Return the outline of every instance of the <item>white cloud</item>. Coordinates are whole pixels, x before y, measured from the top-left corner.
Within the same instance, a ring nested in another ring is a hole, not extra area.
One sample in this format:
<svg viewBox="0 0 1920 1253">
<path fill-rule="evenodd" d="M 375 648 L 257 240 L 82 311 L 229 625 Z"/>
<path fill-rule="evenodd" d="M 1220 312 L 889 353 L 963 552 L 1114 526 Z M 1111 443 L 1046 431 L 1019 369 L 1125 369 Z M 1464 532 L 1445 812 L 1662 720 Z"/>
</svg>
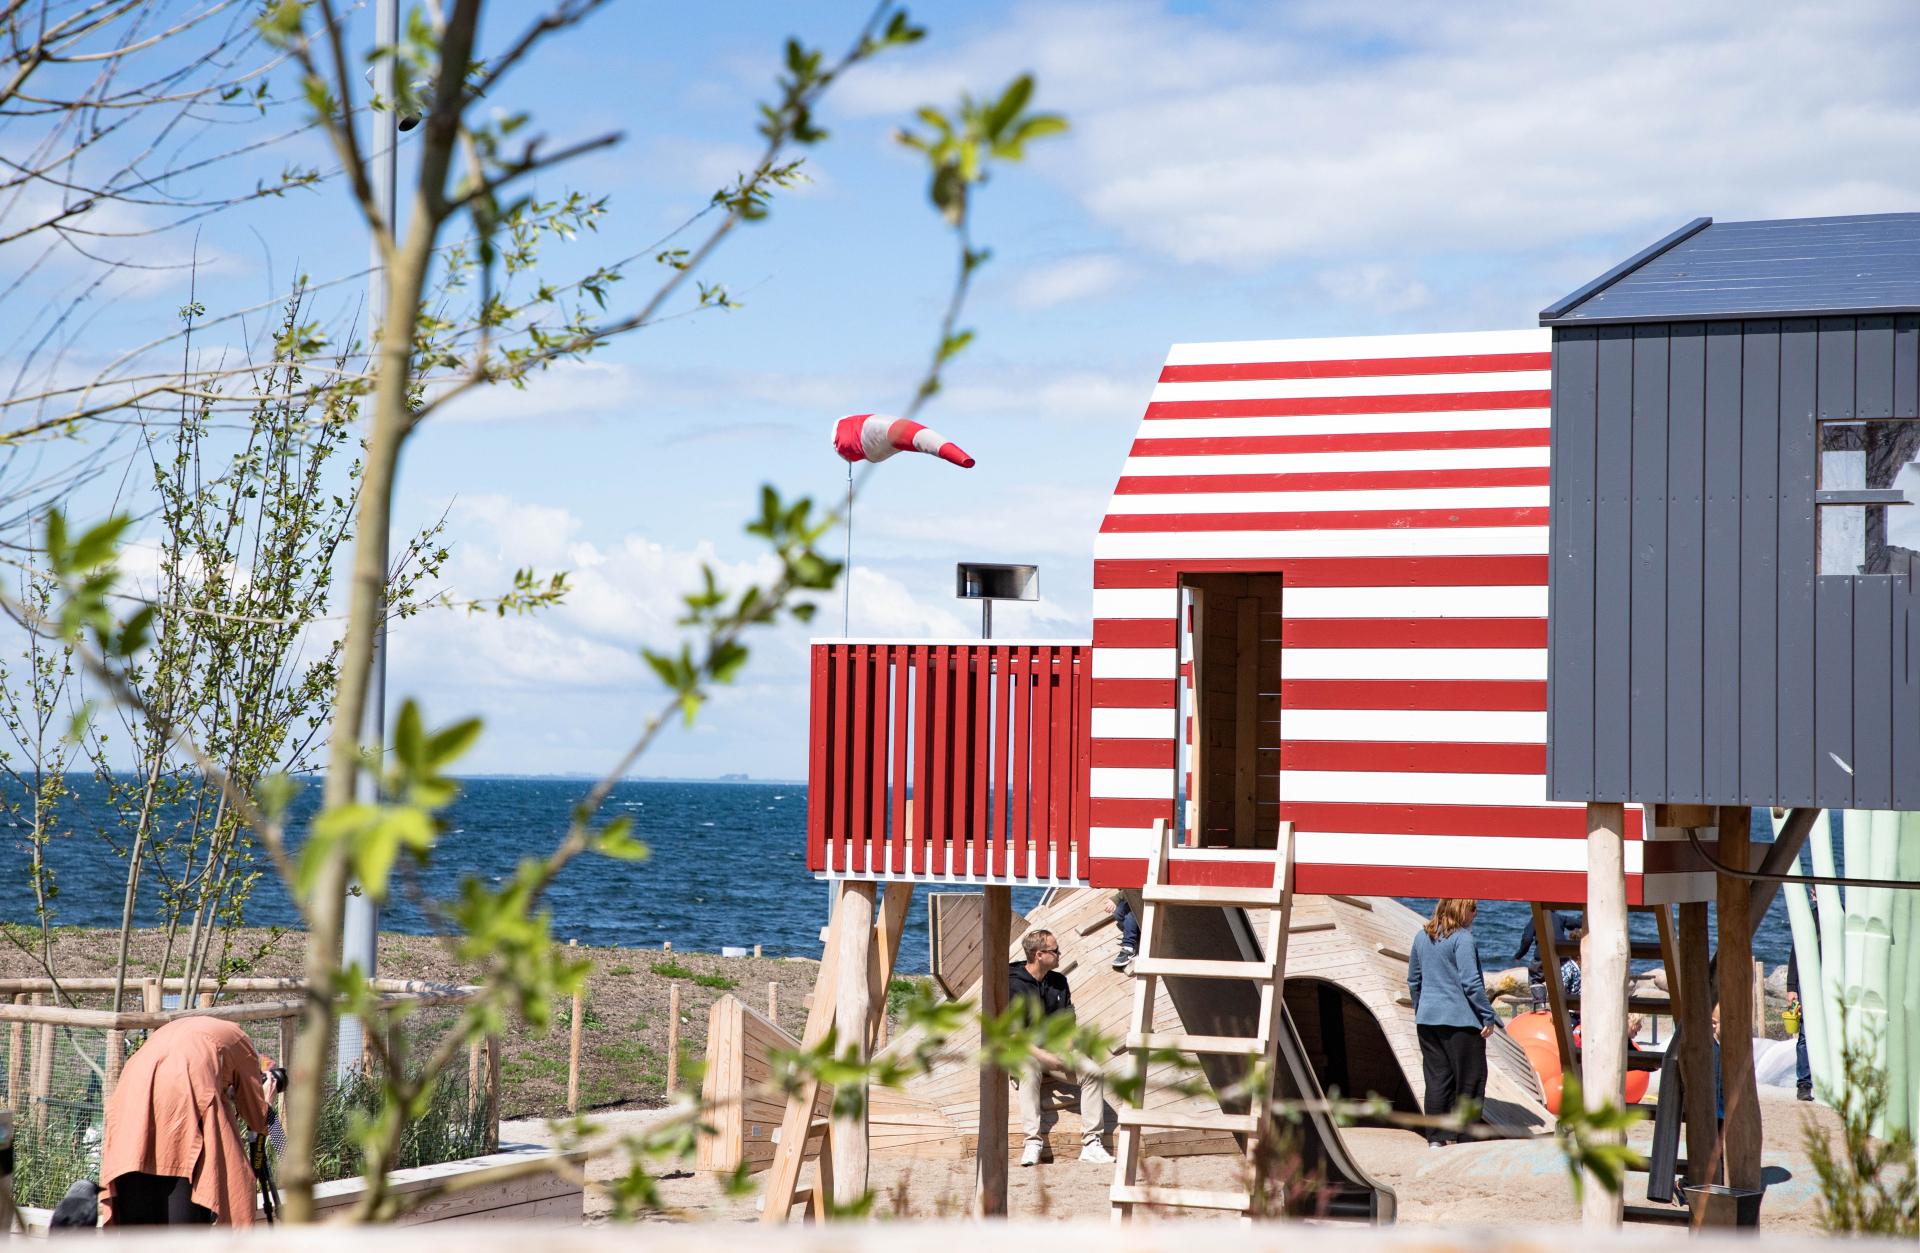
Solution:
<svg viewBox="0 0 1920 1253">
<path fill-rule="evenodd" d="M 1037 104 L 1068 113 L 1074 132 L 1033 167 L 1073 190 L 1102 224 L 1172 258 L 1250 269 L 1274 260 L 1496 252 L 1558 247 L 1584 235 L 1639 237 L 1703 211 L 1721 218 L 1910 209 L 1920 188 L 1920 168 L 1887 158 L 1920 142 L 1920 108 L 1911 87 L 1912 8 L 1886 1 L 1845 6 L 1733 4 L 1492 7 L 1428 3 L 1358 6 L 1323 2 L 1245 10 L 1241 25 L 1144 3 L 1026 6 L 1000 27 L 953 52 L 892 62 L 850 79 L 840 105 L 879 114 L 1026 66 L 1037 72 Z"/>
<path fill-rule="evenodd" d="M 1323 271 L 1315 277 L 1321 290 L 1344 303 L 1359 306 L 1371 312 L 1389 314 L 1408 312 L 1432 303 L 1432 293 L 1424 282 L 1400 273 L 1393 267 L 1378 262 Z"/>
<path fill-rule="evenodd" d="M 1104 295 L 1118 287 L 1127 277 L 1127 266 L 1118 258 L 1109 254 L 1089 254 L 1035 267 L 1022 273 L 1013 286 L 1013 299 L 1021 308 L 1044 309 L 1078 302 Z"/>
</svg>

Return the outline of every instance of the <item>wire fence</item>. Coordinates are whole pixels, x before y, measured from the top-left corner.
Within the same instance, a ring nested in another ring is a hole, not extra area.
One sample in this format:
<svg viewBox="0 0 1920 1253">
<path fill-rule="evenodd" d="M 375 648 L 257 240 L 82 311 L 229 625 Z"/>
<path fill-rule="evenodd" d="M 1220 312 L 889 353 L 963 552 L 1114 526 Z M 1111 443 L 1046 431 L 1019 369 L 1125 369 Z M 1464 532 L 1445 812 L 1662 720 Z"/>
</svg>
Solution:
<svg viewBox="0 0 1920 1253">
<path fill-rule="evenodd" d="M 188 998 L 178 980 L 135 985 L 142 1009 L 115 1011 L 112 980 L 61 981 L 57 993 L 47 980 L 0 980 L 0 1102 L 12 1111 L 15 1125 L 14 1191 L 21 1205 L 52 1206 L 75 1180 L 97 1179 L 105 1128 L 105 1107 L 127 1063 L 155 1029 L 183 1015 L 205 1015 L 232 1021 L 248 1033 L 261 1057 L 285 1065 L 304 1004 L 303 984 L 298 980 L 246 979 Z M 490 1151 L 498 1144 L 499 1047 L 495 1040 L 466 1048 L 465 1065 L 451 1065 L 432 1092 L 427 1115 L 410 1124 L 395 1168 L 432 1164 Z M 418 1058 L 439 1045 L 458 1024 L 461 1006 L 475 990 L 383 979 L 375 987 L 396 1012 L 382 1024 L 390 1056 Z M 362 1161 L 352 1136 L 356 1111 L 370 1113 L 380 1104 L 379 1083 L 364 1071 L 338 1077 L 330 1063 L 319 1123 L 315 1166 L 324 1180 L 358 1174 Z"/>
</svg>

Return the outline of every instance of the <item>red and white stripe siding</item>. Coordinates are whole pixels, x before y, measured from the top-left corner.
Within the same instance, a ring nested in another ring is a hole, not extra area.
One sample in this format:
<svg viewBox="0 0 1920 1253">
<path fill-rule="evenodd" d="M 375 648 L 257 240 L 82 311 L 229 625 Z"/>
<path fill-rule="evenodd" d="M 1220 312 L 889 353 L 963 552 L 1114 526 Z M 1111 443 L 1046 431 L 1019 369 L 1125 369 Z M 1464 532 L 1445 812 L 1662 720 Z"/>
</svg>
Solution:
<svg viewBox="0 0 1920 1253">
<path fill-rule="evenodd" d="M 1550 333 L 1526 331 L 1184 345 L 1173 348 L 1126 461 L 1095 546 L 1090 879 L 1098 887 L 1141 883 L 1153 819 L 1171 816 L 1176 771 L 1177 577 L 1181 571 L 1283 572 L 1280 814 L 1294 823 L 1301 891 L 1525 899 L 1584 898 L 1583 809 L 1547 800 L 1545 782 Z M 1629 899 L 1680 899 L 1697 888 L 1680 844 L 1644 839 L 1640 811 L 1629 817 Z M 1224 850 L 1176 853 L 1175 881 L 1234 882 L 1263 872 Z"/>
</svg>

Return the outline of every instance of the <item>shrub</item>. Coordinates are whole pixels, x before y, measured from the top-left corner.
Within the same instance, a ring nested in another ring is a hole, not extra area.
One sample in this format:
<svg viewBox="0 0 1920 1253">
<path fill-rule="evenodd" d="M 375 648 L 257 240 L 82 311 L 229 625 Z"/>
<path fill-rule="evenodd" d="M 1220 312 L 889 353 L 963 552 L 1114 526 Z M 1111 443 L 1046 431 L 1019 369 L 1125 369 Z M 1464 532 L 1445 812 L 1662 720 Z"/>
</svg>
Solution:
<svg viewBox="0 0 1920 1253">
<path fill-rule="evenodd" d="M 1837 1148 L 1817 1125 L 1808 1120 L 1803 1137 L 1822 1195 L 1821 1226 L 1828 1232 L 1913 1237 L 1920 1234 L 1920 1196 L 1915 1177 L 1916 1154 L 1912 1136 L 1897 1130 L 1885 1139 L 1875 1139 L 1873 1129 L 1880 1124 L 1888 1103 L 1887 1076 L 1873 1065 L 1873 1041 L 1853 1039 L 1842 1024 L 1844 1082 L 1829 1095 L 1843 1125 L 1842 1145 Z"/>
</svg>

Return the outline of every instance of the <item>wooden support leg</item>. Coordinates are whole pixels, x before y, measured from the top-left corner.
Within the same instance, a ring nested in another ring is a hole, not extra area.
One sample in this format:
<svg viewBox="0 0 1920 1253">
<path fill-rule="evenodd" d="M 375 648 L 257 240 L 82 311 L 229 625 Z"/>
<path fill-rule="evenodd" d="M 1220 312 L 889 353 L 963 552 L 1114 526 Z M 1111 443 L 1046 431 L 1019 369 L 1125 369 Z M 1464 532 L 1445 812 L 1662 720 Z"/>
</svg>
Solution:
<svg viewBox="0 0 1920 1253">
<path fill-rule="evenodd" d="M 1624 862 L 1625 806 L 1617 803 L 1592 803 L 1587 806 L 1588 839 L 1587 934 L 1583 944 L 1581 991 L 1582 1017 L 1582 1051 L 1581 1084 L 1586 1105 L 1624 1104 L 1629 943 Z M 1622 1196 L 1606 1190 L 1596 1176 L 1588 1173 L 1583 1191 L 1583 1226 L 1589 1230 L 1617 1230 L 1623 1219 Z M 1621 1137 L 1616 1131 L 1608 1136 L 1618 1143 Z"/>
<path fill-rule="evenodd" d="M 1007 1212 L 1008 1168 L 1009 1079 L 1004 1069 L 984 1064 L 980 1070 L 978 1139 L 974 1212 L 977 1217 L 1004 1217 Z M 991 886 L 986 887 L 981 932 L 982 971 L 980 1012 L 989 1017 L 1005 1013 L 1010 988 L 1004 970 L 1010 939 L 1011 889 Z"/>
<path fill-rule="evenodd" d="M 1760 1187 L 1762 1132 L 1750 1032 L 1752 1015 L 1750 888 L 1745 881 L 1722 876 L 1718 884 L 1718 932 L 1717 965 L 1721 1028 L 1720 1035 L 1721 1069 L 1726 1128 L 1726 1169 L 1728 1185 L 1734 1188 L 1753 1189 Z M 1718 858 L 1727 865 L 1751 867 L 1750 830 L 1751 809 L 1729 805 L 1718 810 Z"/>
<path fill-rule="evenodd" d="M 788 1222 L 806 1153 L 812 1113 L 819 1091 L 818 1080 L 806 1077 L 788 1098 L 762 1201 L 761 1223 L 782 1224 Z M 832 992 L 836 982 L 840 951 L 840 937 L 845 928 L 845 893 L 836 890 L 832 915 L 823 949 L 822 961 L 801 1042 L 803 1050 L 817 1047 L 835 1023 L 836 1000 Z"/>
<path fill-rule="evenodd" d="M 1714 995 L 1709 971 L 1710 939 L 1707 903 L 1699 902 L 1678 905 L 1678 973 L 1673 987 L 1678 1013 L 1679 1057 L 1684 1088 L 1684 1112 L 1686 1135 L 1687 1183 L 1697 1186 L 1711 1183 L 1718 1172 L 1719 1153 L 1711 1017 Z"/>
<path fill-rule="evenodd" d="M 840 901 L 846 919 L 838 937 L 840 951 L 834 991 L 836 1022 L 842 1025 L 838 1044 L 843 1055 L 851 1049 L 863 1063 L 869 1056 L 873 999 L 871 985 L 874 942 L 875 885 L 870 882 L 846 882 Z M 831 1143 L 834 1201 L 840 1208 L 855 1205 L 867 1190 L 869 1169 L 868 1123 L 864 1083 L 857 1113 L 833 1116 Z"/>
</svg>

